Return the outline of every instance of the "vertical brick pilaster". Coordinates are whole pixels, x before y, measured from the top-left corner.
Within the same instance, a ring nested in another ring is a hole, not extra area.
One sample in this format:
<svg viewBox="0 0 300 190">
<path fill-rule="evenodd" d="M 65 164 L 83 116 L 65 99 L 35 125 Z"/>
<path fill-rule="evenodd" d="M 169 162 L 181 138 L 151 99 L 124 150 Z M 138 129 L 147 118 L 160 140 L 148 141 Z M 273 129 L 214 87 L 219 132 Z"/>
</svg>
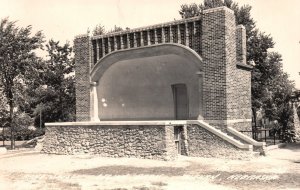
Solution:
<svg viewBox="0 0 300 190">
<path fill-rule="evenodd" d="M 236 65 L 235 33 L 235 19 L 233 11 L 225 7 L 217 7 L 219 8 L 209 9 L 204 11 L 202 25 L 202 44 L 201 42 L 202 55 L 204 63 L 204 72 L 205 74 L 203 86 L 203 93 L 205 98 L 204 107 L 205 112 L 204 115 L 204 119 L 209 120 L 227 120 L 228 118 L 229 101 L 231 101 L 230 97 L 232 92 L 232 86 L 228 78 L 230 74 L 233 74 L 232 70 Z"/>
<path fill-rule="evenodd" d="M 76 121 L 89 121 L 90 119 L 90 79 L 91 57 L 91 50 L 92 50 L 90 37 L 88 36 L 81 36 L 76 38 L 75 38 L 74 42 L 75 64 L 75 69 L 76 91 Z"/>
</svg>

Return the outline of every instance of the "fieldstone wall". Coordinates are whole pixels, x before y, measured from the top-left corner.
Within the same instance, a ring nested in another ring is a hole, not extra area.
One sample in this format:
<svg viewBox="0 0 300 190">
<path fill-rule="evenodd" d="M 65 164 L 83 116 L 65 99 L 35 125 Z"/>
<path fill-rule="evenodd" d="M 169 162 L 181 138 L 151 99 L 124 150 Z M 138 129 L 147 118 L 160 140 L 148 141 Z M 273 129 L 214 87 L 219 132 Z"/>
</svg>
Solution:
<svg viewBox="0 0 300 190">
<path fill-rule="evenodd" d="M 66 126 L 46 126 L 46 133 L 42 153 L 59 154 L 82 154 L 86 153 L 91 154 L 97 154 L 106 157 L 130 157 L 165 160 L 174 160 L 177 156 L 173 134 L 174 128 L 169 126 L 136 126 L 96 125 L 88 125 L 80 126 L 76 125 Z"/>
<path fill-rule="evenodd" d="M 242 150 L 227 142 L 222 139 L 216 135 L 205 129 L 197 125 L 188 125 L 187 128 L 188 156 L 202 157 L 216 157 L 220 158 L 241 159 L 247 159 L 252 157 L 252 151 L 250 151 Z"/>
</svg>

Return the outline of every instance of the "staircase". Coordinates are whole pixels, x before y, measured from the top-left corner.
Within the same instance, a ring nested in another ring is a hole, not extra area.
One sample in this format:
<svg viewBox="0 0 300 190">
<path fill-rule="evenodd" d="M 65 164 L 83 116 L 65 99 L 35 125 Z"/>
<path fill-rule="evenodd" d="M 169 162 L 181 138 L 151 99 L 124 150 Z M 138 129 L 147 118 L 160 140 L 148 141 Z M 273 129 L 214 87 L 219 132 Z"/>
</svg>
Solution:
<svg viewBox="0 0 300 190">
<path fill-rule="evenodd" d="M 201 120 L 194 120 L 192 121 L 188 121 L 188 124 L 195 124 L 200 126 L 204 128 L 214 134 L 218 136 L 229 143 L 242 150 L 248 151 L 252 151 L 254 153 L 251 155 L 255 156 L 264 155 L 265 153 L 266 143 L 264 142 L 259 142 L 247 136 L 231 127 L 227 127 L 226 131 L 222 131 L 216 128 Z"/>
</svg>

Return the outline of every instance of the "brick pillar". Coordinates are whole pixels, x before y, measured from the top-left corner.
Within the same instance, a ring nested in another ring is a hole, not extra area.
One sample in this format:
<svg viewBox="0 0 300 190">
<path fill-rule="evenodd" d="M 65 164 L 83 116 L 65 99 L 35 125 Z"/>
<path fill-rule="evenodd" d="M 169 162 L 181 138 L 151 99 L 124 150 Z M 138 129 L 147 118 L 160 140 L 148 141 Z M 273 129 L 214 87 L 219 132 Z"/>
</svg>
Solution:
<svg viewBox="0 0 300 190">
<path fill-rule="evenodd" d="M 111 48 L 110 37 L 107 37 L 108 43 L 108 54 L 111 52 Z"/>
<path fill-rule="evenodd" d="M 102 52 L 103 58 L 105 55 L 105 41 L 103 37 L 102 39 Z"/>
<path fill-rule="evenodd" d="M 185 44 L 188 48 L 189 46 L 189 34 L 190 36 L 189 31 L 188 24 L 186 21 L 185 26 L 185 35 L 186 33 L 185 38 Z"/>
<path fill-rule="evenodd" d="M 147 30 L 147 44 L 148 46 L 151 45 L 150 31 L 151 30 Z"/>
<path fill-rule="evenodd" d="M 178 39 L 177 43 L 180 44 L 181 44 L 181 35 L 180 26 L 178 23 L 177 28 L 177 39 Z"/>
<path fill-rule="evenodd" d="M 227 120 L 231 118 L 231 112 L 235 105 L 234 94 L 234 86 L 235 78 L 234 78 L 236 66 L 236 29 L 234 12 L 232 10 L 225 7 L 220 7 L 216 8 L 210 9 L 203 11 L 202 42 L 202 56 L 204 64 L 204 72 L 205 74 L 203 84 L 204 95 L 205 99 L 204 104 L 204 119 L 213 122 L 226 123 Z"/>
<path fill-rule="evenodd" d="M 238 63 L 245 64 L 246 64 L 246 30 L 244 26 L 242 25 L 238 25 L 236 29 L 236 44 L 237 48 L 236 49 L 237 59 Z"/>
<path fill-rule="evenodd" d="M 133 47 L 137 47 L 137 33 L 134 32 L 133 35 Z"/>
<path fill-rule="evenodd" d="M 140 33 L 141 47 L 143 47 L 145 42 L 144 41 L 143 34 L 142 30 Z"/>
<path fill-rule="evenodd" d="M 91 60 L 91 41 L 89 36 L 81 36 L 75 38 L 74 42 L 75 64 L 75 76 L 76 86 L 75 84 L 76 90 L 76 121 L 89 121 L 90 119 L 90 77 L 89 72 L 90 74 Z"/>
<path fill-rule="evenodd" d="M 165 41 L 165 29 L 166 28 L 162 27 L 161 32 L 161 37 L 162 43 L 165 43 L 166 39 Z"/>
<path fill-rule="evenodd" d="M 115 36 L 113 37 L 114 43 L 114 51 L 117 51 L 118 50 L 117 43 L 118 45 L 117 41 L 117 37 Z"/>
</svg>

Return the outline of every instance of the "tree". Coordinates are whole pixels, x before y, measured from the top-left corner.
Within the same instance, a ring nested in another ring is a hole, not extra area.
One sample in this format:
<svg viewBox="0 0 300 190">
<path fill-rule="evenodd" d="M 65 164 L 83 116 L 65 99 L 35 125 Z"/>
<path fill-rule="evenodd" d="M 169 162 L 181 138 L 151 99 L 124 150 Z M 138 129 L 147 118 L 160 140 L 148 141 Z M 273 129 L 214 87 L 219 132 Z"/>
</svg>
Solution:
<svg viewBox="0 0 300 190">
<path fill-rule="evenodd" d="M 30 75 L 33 77 L 31 81 L 30 88 L 27 89 L 27 91 L 30 96 L 30 102 L 27 106 L 26 111 L 31 113 L 35 118 L 35 126 L 42 126 L 41 120 L 44 122 L 73 121 L 75 120 L 75 107 L 74 64 L 74 60 L 72 54 L 72 50 L 71 46 L 67 43 L 61 46 L 59 43 L 51 39 L 46 46 L 46 50 L 48 53 L 48 60 L 43 61 L 41 64 L 36 65 L 35 75 Z"/>
<path fill-rule="evenodd" d="M 0 78 L 5 98 L 6 98 L 9 109 L 9 119 L 8 123 L 11 130 L 11 148 L 14 149 L 15 148 L 14 137 L 14 131 L 15 131 L 13 123 L 14 117 L 14 108 L 18 106 L 14 103 L 21 97 L 20 89 L 21 91 L 25 82 L 25 76 L 30 74 L 30 67 L 32 63 L 36 61 L 36 55 L 34 51 L 42 46 L 43 39 L 43 35 L 40 31 L 33 35 L 31 33 L 32 26 L 22 27 L 17 27 L 14 22 L 8 20 L 7 18 L 1 20 L 0 27 Z"/>
<path fill-rule="evenodd" d="M 288 79 L 288 75 L 282 71 L 282 66 L 277 65 L 272 69 L 273 65 L 281 62 L 281 60 L 275 60 L 279 58 L 280 54 L 273 54 L 269 55 L 268 50 L 275 45 L 271 36 L 259 31 L 255 26 L 255 22 L 251 16 L 250 12 L 252 7 L 248 5 L 240 6 L 231 0 L 210 0 L 204 0 L 203 4 L 198 5 L 194 3 L 190 5 L 182 5 L 179 13 L 183 18 L 187 18 L 196 16 L 200 16 L 203 10 L 221 6 L 226 6 L 234 11 L 236 19 L 236 24 L 240 24 L 244 25 L 246 29 L 247 47 L 247 60 L 253 60 L 256 64 L 252 72 L 252 84 L 251 88 L 252 94 L 252 110 L 255 127 L 256 129 L 256 116 L 258 111 L 262 108 L 269 109 L 269 106 L 273 105 L 281 106 L 282 110 L 280 113 L 276 111 L 276 118 L 280 118 L 282 124 L 287 122 L 283 118 L 278 116 L 283 113 L 285 101 L 274 103 L 276 94 L 276 96 L 280 94 L 274 92 L 287 92 L 287 98 L 289 93 L 293 87 L 292 83 Z M 280 81 L 280 85 L 276 84 L 276 80 Z M 284 85 L 284 91 L 281 89 Z M 273 69 L 277 69 L 275 73 Z M 278 76 L 282 77 L 279 80 Z M 273 114 L 272 118 L 275 117 Z M 269 113 L 268 116 L 271 116 Z"/>
<path fill-rule="evenodd" d="M 123 31 L 123 28 L 115 25 L 113 29 L 112 29 L 108 32 L 106 33 L 111 33 Z"/>
<path fill-rule="evenodd" d="M 264 72 L 262 76 L 262 80 L 264 81 L 264 86 L 267 92 L 265 98 L 264 96 L 262 108 L 264 108 L 265 116 L 271 120 L 278 120 L 284 130 L 289 129 L 291 116 L 292 116 L 292 108 L 289 103 L 294 87 L 294 83 L 288 79 L 288 75 L 283 72 L 281 55 L 275 52 L 268 53 L 268 57 L 264 65 Z"/>
<path fill-rule="evenodd" d="M 111 33 L 123 31 L 123 28 L 115 25 L 114 28 L 108 31 L 106 31 L 104 26 L 100 24 L 98 24 L 93 30 L 93 31 L 92 35 L 94 36 L 98 35 L 102 35 Z M 126 30 L 128 29 L 130 28 L 126 28 Z"/>
<path fill-rule="evenodd" d="M 105 28 L 103 25 L 99 24 L 97 25 L 96 26 L 93 30 L 92 36 L 93 35 L 94 36 L 98 35 L 102 35 L 106 33 Z"/>
</svg>

